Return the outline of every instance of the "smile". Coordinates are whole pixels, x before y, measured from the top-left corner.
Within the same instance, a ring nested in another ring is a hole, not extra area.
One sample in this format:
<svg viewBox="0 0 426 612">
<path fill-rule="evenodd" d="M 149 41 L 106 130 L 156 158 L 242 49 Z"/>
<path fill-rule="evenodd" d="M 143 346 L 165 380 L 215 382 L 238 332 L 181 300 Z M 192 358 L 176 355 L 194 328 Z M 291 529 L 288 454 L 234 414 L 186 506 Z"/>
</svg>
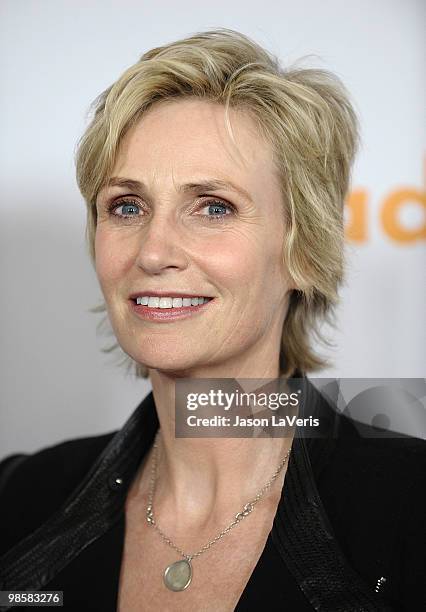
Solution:
<svg viewBox="0 0 426 612">
<path fill-rule="evenodd" d="M 215 301 L 214 298 L 206 297 L 195 297 L 151 296 L 148 295 L 144 296 L 137 296 L 129 301 L 132 311 L 141 319 L 148 321 L 154 321 L 158 323 L 165 323 L 201 315 L 206 309 L 210 309 L 210 304 Z"/>
</svg>

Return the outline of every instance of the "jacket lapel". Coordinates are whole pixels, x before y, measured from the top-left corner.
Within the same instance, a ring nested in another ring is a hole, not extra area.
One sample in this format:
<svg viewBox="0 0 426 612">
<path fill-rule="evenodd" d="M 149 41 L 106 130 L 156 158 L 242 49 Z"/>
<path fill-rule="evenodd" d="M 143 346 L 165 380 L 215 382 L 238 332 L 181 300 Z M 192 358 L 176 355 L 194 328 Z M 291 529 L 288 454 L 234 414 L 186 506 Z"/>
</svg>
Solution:
<svg viewBox="0 0 426 612">
<path fill-rule="evenodd" d="M 73 558 L 68 565 L 61 570 L 44 588 L 50 590 L 63 590 L 64 609 L 71 611 L 89 611 L 116 612 L 118 596 L 120 574 L 125 528 L 124 514 L 120 513 L 116 522 L 105 532 L 84 549 L 81 554 Z"/>
<path fill-rule="evenodd" d="M 328 431 L 322 430 L 320 438 L 305 439 L 299 430 L 294 439 L 284 486 L 271 533 L 272 539 L 286 565 L 314 610 L 332 612 L 373 612 L 391 610 L 384 606 L 364 581 L 350 566 L 335 537 L 317 488 L 315 478 L 326 464 L 333 451 L 339 421 L 339 417 L 307 379 L 305 379 L 301 416 L 306 417 L 312 415 L 320 417 L 326 425 Z M 313 464 L 316 468 L 314 476 Z"/>
</svg>

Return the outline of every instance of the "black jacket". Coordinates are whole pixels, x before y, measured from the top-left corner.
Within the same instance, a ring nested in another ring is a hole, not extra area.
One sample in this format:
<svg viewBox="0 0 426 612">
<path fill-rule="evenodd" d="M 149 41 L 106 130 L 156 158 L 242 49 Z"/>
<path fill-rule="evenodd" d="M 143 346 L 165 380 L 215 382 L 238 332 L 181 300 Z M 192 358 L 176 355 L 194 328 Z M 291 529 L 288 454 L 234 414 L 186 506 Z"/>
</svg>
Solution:
<svg viewBox="0 0 426 612">
<path fill-rule="evenodd" d="M 425 584 L 426 570 L 425 442 L 412 438 L 381 439 L 360 437 L 357 429 L 349 419 L 335 412 L 306 378 L 304 413 L 320 417 L 327 429 L 327 439 L 295 437 L 280 502 L 265 548 L 236 608 L 237 612 L 264 610 L 359 612 L 402 610 L 413 612 L 426 610 Z M 125 527 L 124 506 L 127 490 L 141 460 L 151 446 L 158 424 L 153 396 L 150 392 L 119 431 L 104 435 L 67 441 L 34 454 L 9 456 L 0 465 L 0 590 L 63 590 L 65 611 L 113 612 L 116 608 Z M 158 611 L 154 601 L 149 608 Z"/>
</svg>

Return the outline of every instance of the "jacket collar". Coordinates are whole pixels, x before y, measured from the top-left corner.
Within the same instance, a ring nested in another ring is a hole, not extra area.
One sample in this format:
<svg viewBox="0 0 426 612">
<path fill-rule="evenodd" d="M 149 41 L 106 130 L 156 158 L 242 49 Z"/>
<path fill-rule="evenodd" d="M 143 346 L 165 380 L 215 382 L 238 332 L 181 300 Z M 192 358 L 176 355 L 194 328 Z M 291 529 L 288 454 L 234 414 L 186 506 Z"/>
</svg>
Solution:
<svg viewBox="0 0 426 612">
<path fill-rule="evenodd" d="M 127 491 L 139 465 L 152 443 L 159 424 L 152 392 L 140 404 L 122 428 L 115 435 L 94 464 L 84 480 L 65 503 L 62 509 L 51 517 L 47 522 L 0 558 L 2 590 L 37 590 L 52 587 L 59 575 L 64 576 L 68 565 L 91 554 L 91 543 L 103 546 L 109 542 L 109 554 L 101 558 L 107 578 L 99 589 L 105 599 L 105 606 L 101 609 L 107 610 L 107 602 L 116 601 L 124 532 L 124 507 Z M 367 612 L 381 610 L 374 595 L 359 576 L 350 567 L 335 538 L 316 485 L 316 480 L 333 452 L 336 432 L 342 424 L 337 415 L 305 377 L 301 416 L 323 415 L 329 435 L 327 439 L 304 439 L 299 429 L 294 440 L 283 490 L 270 536 L 286 565 L 314 610 L 334 612 L 359 611 Z M 115 577 L 108 584 L 112 572 Z M 111 555 L 111 549 L 117 553 Z"/>
</svg>

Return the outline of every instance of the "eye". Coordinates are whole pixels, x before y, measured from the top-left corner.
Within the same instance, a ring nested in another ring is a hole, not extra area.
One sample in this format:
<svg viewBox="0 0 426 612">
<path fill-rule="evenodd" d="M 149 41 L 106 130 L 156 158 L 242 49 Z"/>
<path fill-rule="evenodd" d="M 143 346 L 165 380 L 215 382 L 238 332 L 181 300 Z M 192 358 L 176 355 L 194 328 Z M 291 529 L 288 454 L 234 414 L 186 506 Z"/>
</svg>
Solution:
<svg viewBox="0 0 426 612">
<path fill-rule="evenodd" d="M 201 212 L 201 216 L 206 217 L 210 220 L 221 220 L 223 217 L 232 215 L 235 211 L 235 208 L 231 205 L 223 202 L 219 200 L 210 200 L 212 201 L 204 202 L 199 209 L 200 211 L 206 211 L 205 213 Z"/>
<path fill-rule="evenodd" d="M 141 208 L 139 204 L 135 200 L 127 199 L 122 199 L 111 202 L 108 206 L 108 211 L 113 215 L 124 218 L 128 219 L 133 217 L 140 216 Z"/>
</svg>

